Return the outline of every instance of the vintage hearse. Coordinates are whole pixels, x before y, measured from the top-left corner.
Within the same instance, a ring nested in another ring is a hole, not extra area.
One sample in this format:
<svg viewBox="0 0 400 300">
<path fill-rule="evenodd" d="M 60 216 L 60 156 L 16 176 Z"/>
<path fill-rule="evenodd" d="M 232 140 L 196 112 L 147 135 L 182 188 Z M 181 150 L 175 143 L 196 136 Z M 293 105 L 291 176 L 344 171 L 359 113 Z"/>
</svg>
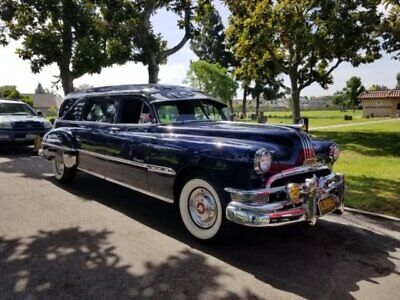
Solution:
<svg viewBox="0 0 400 300">
<path fill-rule="evenodd" d="M 199 91 L 185 87 L 161 85 L 126 85 L 96 88 L 69 94 L 63 102 L 53 129 L 44 136 L 41 154 L 52 162 L 55 177 L 61 182 L 66 183 L 74 179 L 77 171 L 82 171 L 177 205 L 184 225 L 195 238 L 206 240 L 215 239 L 225 235 L 232 223 L 258 227 L 283 225 L 304 221 L 314 225 L 317 218 L 331 212 L 342 213 L 344 198 L 344 175 L 331 172 L 332 166 L 339 156 L 338 146 L 331 142 L 311 139 L 299 126 L 249 124 L 229 121 L 229 112 L 225 104 Z"/>
</svg>

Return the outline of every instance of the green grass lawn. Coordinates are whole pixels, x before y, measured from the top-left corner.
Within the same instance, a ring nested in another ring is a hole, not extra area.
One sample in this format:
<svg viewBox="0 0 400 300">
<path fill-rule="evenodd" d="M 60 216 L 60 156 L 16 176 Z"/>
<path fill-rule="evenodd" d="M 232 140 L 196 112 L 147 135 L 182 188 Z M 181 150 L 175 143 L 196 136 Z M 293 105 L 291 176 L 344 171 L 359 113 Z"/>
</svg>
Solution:
<svg viewBox="0 0 400 300">
<path fill-rule="evenodd" d="M 350 207 L 362 209 L 369 211 L 400 217 L 400 120 L 384 122 L 376 124 L 358 125 L 345 127 L 325 129 L 311 132 L 312 135 L 331 140 L 339 144 L 342 151 L 339 160 L 335 165 L 335 171 L 345 173 L 347 182 L 347 192 L 346 205 Z"/>
<path fill-rule="evenodd" d="M 342 124 L 346 124 L 379 120 L 384 118 L 369 118 L 371 119 L 362 118 L 362 110 L 357 110 L 354 112 L 350 110 L 346 112 L 341 112 L 337 110 L 334 111 L 330 110 L 324 111 L 302 111 L 301 116 L 309 118 L 309 128 L 317 127 L 333 125 Z M 275 123 L 292 124 L 291 112 L 287 111 L 275 111 L 273 112 L 265 112 L 264 115 L 268 117 L 268 123 Z M 353 117 L 353 120 L 349 121 L 344 121 L 344 115 L 349 115 Z M 246 119 L 245 122 L 251 122 L 251 120 Z"/>
</svg>

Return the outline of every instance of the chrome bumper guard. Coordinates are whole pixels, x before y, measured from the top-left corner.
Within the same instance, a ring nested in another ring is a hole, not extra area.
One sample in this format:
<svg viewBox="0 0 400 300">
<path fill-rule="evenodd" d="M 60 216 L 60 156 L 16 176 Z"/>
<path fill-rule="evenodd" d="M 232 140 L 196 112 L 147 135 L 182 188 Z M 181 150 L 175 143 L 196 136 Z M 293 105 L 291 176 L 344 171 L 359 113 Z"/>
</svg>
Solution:
<svg viewBox="0 0 400 300">
<path fill-rule="evenodd" d="M 344 175 L 337 173 L 330 173 L 329 175 L 318 177 L 314 174 L 311 178 L 306 178 L 305 181 L 299 184 L 300 190 L 300 197 L 294 201 L 290 199 L 288 188 L 290 183 L 284 186 L 275 187 L 271 187 L 272 183 L 275 181 L 289 176 L 329 169 L 327 166 L 303 166 L 286 170 L 271 177 L 267 183 L 266 188 L 254 190 L 241 190 L 230 188 L 224 188 L 231 196 L 231 200 L 226 209 L 226 216 L 231 221 L 243 225 L 255 227 L 267 227 L 278 226 L 305 221 L 312 225 L 316 223 L 317 218 L 323 215 L 320 210 L 320 201 L 329 198 L 333 200 L 334 205 L 326 214 L 336 210 L 343 210 L 344 204 Z M 285 193 L 287 200 L 278 202 L 269 203 L 269 196 L 276 193 Z"/>
</svg>

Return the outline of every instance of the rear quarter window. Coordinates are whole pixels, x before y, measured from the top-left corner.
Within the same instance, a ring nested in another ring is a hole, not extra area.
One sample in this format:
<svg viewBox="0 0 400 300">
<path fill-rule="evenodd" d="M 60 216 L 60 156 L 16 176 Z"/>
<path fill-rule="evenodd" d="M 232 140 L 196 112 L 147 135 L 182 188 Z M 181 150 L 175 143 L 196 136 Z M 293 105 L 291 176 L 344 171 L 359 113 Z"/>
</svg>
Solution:
<svg viewBox="0 0 400 300">
<path fill-rule="evenodd" d="M 67 111 L 64 118 L 66 120 L 73 120 L 71 121 L 77 120 L 81 120 L 82 116 L 83 113 L 88 101 L 85 99 L 81 99 L 83 100 L 80 100 Z"/>
</svg>

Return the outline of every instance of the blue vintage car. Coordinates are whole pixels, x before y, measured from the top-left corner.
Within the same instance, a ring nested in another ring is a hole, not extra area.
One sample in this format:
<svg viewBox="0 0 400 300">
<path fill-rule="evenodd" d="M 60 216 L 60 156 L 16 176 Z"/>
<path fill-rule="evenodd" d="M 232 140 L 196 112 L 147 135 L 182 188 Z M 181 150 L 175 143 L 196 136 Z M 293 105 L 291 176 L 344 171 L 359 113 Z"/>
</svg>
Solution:
<svg viewBox="0 0 400 300">
<path fill-rule="evenodd" d="M 314 140 L 298 126 L 270 125 L 259 125 L 228 121 L 229 113 L 225 104 L 199 91 L 184 87 L 159 85 L 128 85 L 88 89 L 87 91 L 71 93 L 64 100 L 53 130 L 44 136 L 41 154 L 52 162 L 55 177 L 61 182 L 66 183 L 74 179 L 79 170 L 112 182 L 177 205 L 184 225 L 195 238 L 206 240 L 215 239 L 225 235 L 233 222 L 247 226 L 262 227 L 284 225 L 304 221 L 314 225 L 317 218 L 332 212 L 342 213 L 344 198 L 344 175 L 333 173 L 331 169 L 339 154 L 338 148 L 333 142 Z"/>
<path fill-rule="evenodd" d="M 14 100 L 0 100 L 0 143 L 15 143 L 32 144 L 36 136 L 42 136 L 51 129 L 52 125 L 49 121 L 37 115 L 37 113 L 28 105 L 22 101 Z"/>
</svg>

